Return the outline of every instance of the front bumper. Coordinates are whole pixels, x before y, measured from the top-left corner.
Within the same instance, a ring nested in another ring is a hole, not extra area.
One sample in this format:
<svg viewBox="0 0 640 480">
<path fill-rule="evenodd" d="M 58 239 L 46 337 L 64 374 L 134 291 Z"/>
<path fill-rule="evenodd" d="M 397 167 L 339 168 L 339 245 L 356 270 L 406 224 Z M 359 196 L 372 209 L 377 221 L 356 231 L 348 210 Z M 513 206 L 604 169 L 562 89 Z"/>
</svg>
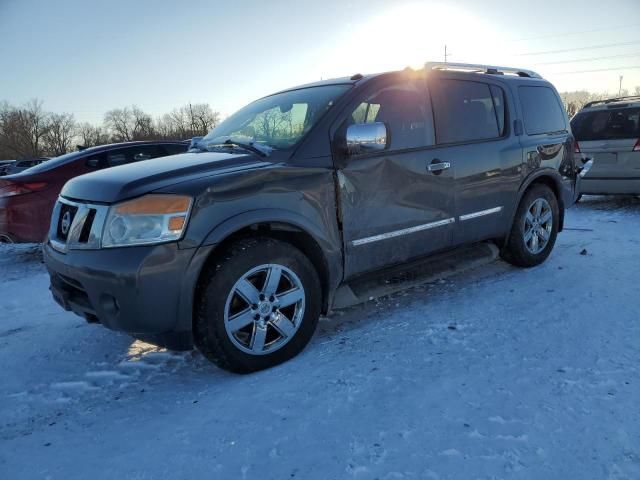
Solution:
<svg viewBox="0 0 640 480">
<path fill-rule="evenodd" d="M 96 250 L 72 250 L 62 253 L 54 249 L 47 240 L 43 247 L 44 257 L 51 279 L 51 291 L 56 301 L 66 310 L 71 311 L 91 321 L 98 321 L 108 328 L 133 334 L 158 334 L 189 331 L 191 327 L 191 318 L 193 295 L 200 270 L 206 258 L 206 253 L 192 249 L 180 249 L 176 243 L 156 245 Z"/>
</svg>

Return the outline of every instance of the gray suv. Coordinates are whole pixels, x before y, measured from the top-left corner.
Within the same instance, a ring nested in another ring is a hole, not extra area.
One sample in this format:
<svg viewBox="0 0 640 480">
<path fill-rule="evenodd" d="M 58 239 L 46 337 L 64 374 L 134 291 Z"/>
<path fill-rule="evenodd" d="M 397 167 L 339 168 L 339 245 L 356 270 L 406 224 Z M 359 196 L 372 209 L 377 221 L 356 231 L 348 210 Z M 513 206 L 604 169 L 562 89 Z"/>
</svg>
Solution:
<svg viewBox="0 0 640 480">
<path fill-rule="evenodd" d="M 429 63 L 421 69 L 329 80 L 282 91 L 256 101 L 241 109 L 192 146 L 191 153 L 122 166 L 77 177 L 65 184 L 53 213 L 49 236 L 43 247 L 54 297 L 61 306 L 105 327 L 169 344 L 195 344 L 206 357 L 224 369 L 245 373 L 273 366 L 298 354 L 311 339 L 321 314 L 368 296 L 368 289 L 383 272 L 398 272 L 426 259 L 448 254 L 455 261 L 468 255 L 454 253 L 471 245 L 491 245 L 507 261 L 522 268 L 538 265 L 548 257 L 563 226 L 565 208 L 574 203 L 579 169 L 574 162 L 574 140 L 559 96 L 551 84 L 532 71 L 479 65 Z"/>
<path fill-rule="evenodd" d="M 580 194 L 633 194 L 640 195 L 640 95 L 590 102 L 571 119 L 571 127 L 576 139 L 576 153 L 581 154 L 583 161 L 593 160 L 593 165 L 581 182 Z"/>
</svg>

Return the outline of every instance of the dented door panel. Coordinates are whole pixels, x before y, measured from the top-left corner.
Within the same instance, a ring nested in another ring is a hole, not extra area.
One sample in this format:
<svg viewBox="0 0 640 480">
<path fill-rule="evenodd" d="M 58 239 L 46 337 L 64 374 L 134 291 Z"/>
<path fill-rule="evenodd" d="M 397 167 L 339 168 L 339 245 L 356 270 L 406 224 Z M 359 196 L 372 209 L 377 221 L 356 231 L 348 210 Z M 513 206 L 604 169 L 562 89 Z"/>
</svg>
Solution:
<svg viewBox="0 0 640 480">
<path fill-rule="evenodd" d="M 339 198 L 342 216 L 345 251 L 345 272 L 348 277 L 447 248 L 451 245 L 453 223 L 446 223 L 453 219 L 453 177 L 450 169 L 435 175 L 426 169 L 431 158 L 429 149 L 351 160 L 345 168 L 338 170 Z"/>
</svg>

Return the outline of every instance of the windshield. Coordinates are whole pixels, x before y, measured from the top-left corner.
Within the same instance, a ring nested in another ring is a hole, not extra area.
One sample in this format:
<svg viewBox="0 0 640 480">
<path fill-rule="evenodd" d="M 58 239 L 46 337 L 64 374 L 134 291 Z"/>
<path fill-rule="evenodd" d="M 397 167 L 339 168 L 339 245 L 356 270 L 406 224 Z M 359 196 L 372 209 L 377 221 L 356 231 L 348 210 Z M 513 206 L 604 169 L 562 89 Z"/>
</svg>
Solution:
<svg viewBox="0 0 640 480">
<path fill-rule="evenodd" d="M 349 89 L 351 85 L 329 85 L 324 86 L 305 88 L 281 93 L 260 99 L 246 106 L 228 118 L 206 136 L 199 142 L 200 146 L 208 149 L 221 144 L 228 140 L 249 144 L 253 143 L 270 147 L 276 149 L 287 149 L 297 144 L 339 97 Z"/>
<path fill-rule="evenodd" d="M 571 127 L 576 140 L 580 141 L 603 140 L 628 139 L 636 139 L 640 137 L 640 108 L 625 108 L 627 109 L 604 110 L 578 113 L 571 121 Z"/>
</svg>

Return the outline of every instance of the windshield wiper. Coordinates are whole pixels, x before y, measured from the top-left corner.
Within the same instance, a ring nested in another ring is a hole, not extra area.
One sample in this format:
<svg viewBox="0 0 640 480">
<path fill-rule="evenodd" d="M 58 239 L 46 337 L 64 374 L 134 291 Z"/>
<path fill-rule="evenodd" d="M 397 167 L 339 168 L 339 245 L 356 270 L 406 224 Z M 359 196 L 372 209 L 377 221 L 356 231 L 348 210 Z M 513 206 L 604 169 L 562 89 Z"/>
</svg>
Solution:
<svg viewBox="0 0 640 480">
<path fill-rule="evenodd" d="M 244 142 L 229 138 L 221 143 L 210 143 L 205 146 L 206 149 L 218 147 L 228 147 L 232 148 L 235 147 L 250 151 L 260 156 L 265 157 L 269 156 L 272 150 L 270 147 L 258 144 L 254 142 Z"/>
</svg>

